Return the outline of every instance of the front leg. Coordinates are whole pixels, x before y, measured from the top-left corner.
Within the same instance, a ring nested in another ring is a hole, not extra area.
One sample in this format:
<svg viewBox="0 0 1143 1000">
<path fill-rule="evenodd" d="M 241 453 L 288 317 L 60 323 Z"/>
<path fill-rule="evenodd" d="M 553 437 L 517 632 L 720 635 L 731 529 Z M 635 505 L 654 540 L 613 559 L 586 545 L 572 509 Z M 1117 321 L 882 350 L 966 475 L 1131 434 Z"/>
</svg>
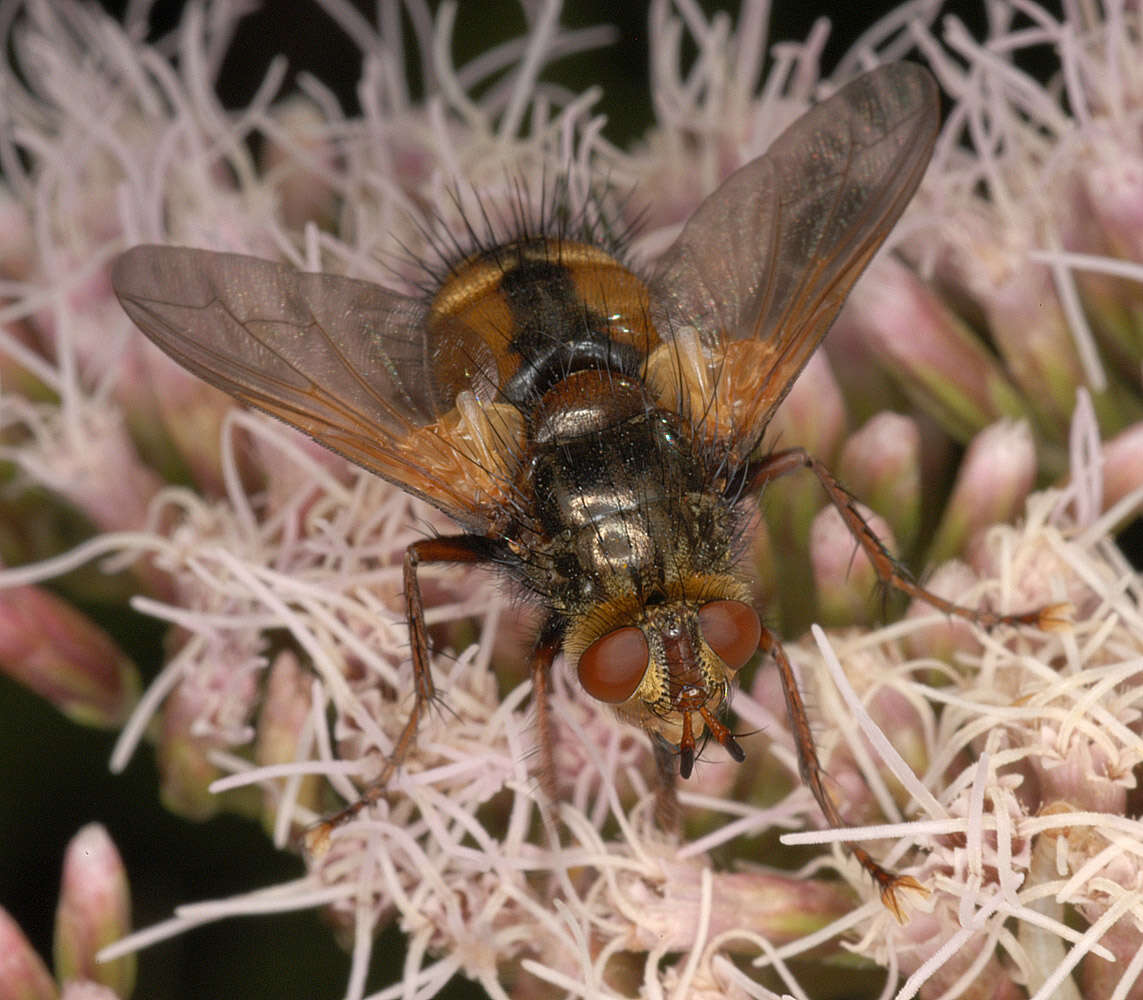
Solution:
<svg viewBox="0 0 1143 1000">
<path fill-rule="evenodd" d="M 794 739 L 800 773 L 803 783 L 809 788 L 831 827 L 840 828 L 845 826 L 844 820 L 826 786 L 826 774 L 818 755 L 805 705 L 789 660 L 779 640 L 769 629 L 763 628 L 758 648 L 773 657 L 778 670 L 786 705 L 788 718 Z M 850 844 L 846 847 L 876 883 L 882 902 L 900 922 L 904 923 L 904 911 L 897 893 L 908 890 L 927 895 L 927 891 L 913 877 L 899 875 L 883 867 L 863 848 L 855 844 Z"/>
<path fill-rule="evenodd" d="M 561 648 L 565 624 L 563 617 L 553 614 L 544 622 L 532 652 L 531 661 L 532 694 L 536 715 L 537 739 L 540 757 L 538 778 L 541 789 L 548 803 L 554 807 L 558 799 L 558 783 L 555 758 L 555 739 L 554 724 L 551 713 L 551 673 L 554 661 Z"/>
<path fill-rule="evenodd" d="M 414 746 L 419 721 L 436 695 L 431 668 L 431 657 L 424 614 L 423 600 L 417 574 L 420 565 L 438 563 L 481 563 L 493 561 L 496 556 L 495 543 L 486 537 L 468 534 L 421 539 L 408 546 L 404 556 L 403 577 L 414 680 L 414 702 L 406 722 L 379 776 L 362 791 L 358 799 L 333 815 L 321 821 L 306 832 L 305 843 L 308 850 L 320 854 L 326 849 L 331 832 L 381 798 L 387 786 Z"/>
</svg>

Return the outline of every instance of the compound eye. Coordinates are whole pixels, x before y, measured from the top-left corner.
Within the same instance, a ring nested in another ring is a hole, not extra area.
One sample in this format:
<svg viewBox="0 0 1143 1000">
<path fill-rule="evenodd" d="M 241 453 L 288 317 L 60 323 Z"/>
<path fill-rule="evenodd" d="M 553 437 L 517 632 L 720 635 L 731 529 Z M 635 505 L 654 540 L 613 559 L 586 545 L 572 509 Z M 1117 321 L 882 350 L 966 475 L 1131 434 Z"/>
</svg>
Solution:
<svg viewBox="0 0 1143 1000">
<path fill-rule="evenodd" d="M 583 653 L 579 659 L 577 670 L 580 682 L 589 695 L 604 703 L 617 704 L 625 701 L 635 692 L 647 668 L 649 660 L 649 648 L 642 630 L 633 626 L 626 626 L 608 633 L 593 642 Z"/>
<path fill-rule="evenodd" d="M 761 624 L 755 609 L 743 602 L 732 600 L 720 600 L 707 603 L 698 612 L 699 626 L 704 640 L 732 671 L 736 671 L 746 664 L 757 650 L 761 636 Z"/>
</svg>

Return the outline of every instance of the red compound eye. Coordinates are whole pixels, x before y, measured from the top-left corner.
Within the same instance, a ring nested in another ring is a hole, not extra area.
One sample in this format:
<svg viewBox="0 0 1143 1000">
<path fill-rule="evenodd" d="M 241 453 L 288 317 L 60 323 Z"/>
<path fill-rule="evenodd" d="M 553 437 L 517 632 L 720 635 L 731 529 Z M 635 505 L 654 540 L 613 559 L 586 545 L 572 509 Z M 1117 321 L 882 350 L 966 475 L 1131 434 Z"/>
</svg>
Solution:
<svg viewBox="0 0 1143 1000">
<path fill-rule="evenodd" d="M 605 634 L 590 645 L 580 657 L 577 670 L 581 684 L 592 697 L 609 704 L 617 704 L 627 700 L 635 691 L 643 677 L 649 662 L 649 648 L 642 630 L 632 625 Z"/>
<path fill-rule="evenodd" d="M 718 600 L 706 604 L 698 612 L 699 626 L 705 641 L 730 669 L 736 671 L 746 664 L 758 648 L 761 632 L 761 623 L 755 610 L 743 602 L 732 600 Z"/>
</svg>

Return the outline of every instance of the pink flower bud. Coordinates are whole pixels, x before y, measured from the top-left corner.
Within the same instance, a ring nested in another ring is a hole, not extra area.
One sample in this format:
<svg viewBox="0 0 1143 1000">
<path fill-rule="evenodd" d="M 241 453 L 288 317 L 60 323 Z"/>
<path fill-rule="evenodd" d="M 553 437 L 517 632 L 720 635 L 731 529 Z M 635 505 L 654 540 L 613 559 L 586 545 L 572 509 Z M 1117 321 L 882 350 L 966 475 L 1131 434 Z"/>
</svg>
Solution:
<svg viewBox="0 0 1143 1000">
<path fill-rule="evenodd" d="M 129 996 L 134 986 L 136 962 L 132 955 L 101 964 L 94 959 L 99 950 L 124 936 L 131 928 L 129 887 L 121 858 L 106 830 L 98 824 L 90 824 L 78 832 L 69 845 L 65 856 L 60 898 L 56 913 L 54 950 L 57 976 L 63 981 L 85 980 L 101 984 L 123 997 Z"/>
<path fill-rule="evenodd" d="M 255 756 L 259 766 L 293 762 L 301 759 L 300 740 L 311 711 L 310 676 L 301 669 L 296 654 L 287 650 L 278 655 L 271 668 L 259 717 Z M 320 783 L 315 775 L 303 779 L 296 796 L 300 803 L 320 814 Z M 269 791 L 264 794 L 263 818 L 266 827 L 273 830 L 278 808 L 278 796 Z"/>
<path fill-rule="evenodd" d="M 818 591 L 820 621 L 828 626 L 844 624 L 867 623 L 881 615 L 877 594 L 878 575 L 873 565 L 836 508 L 831 505 L 821 511 L 815 519 L 811 531 L 810 552 L 814 581 Z M 888 523 L 859 503 L 857 507 L 872 530 L 891 553 L 897 546 Z"/>
<path fill-rule="evenodd" d="M 1000 417 L 1023 415 L 1024 405 L 998 364 L 977 336 L 912 271 L 889 257 L 882 257 L 856 287 L 848 302 L 847 321 L 861 327 L 875 357 L 899 380 L 907 395 L 958 441 L 967 441 L 973 434 Z"/>
<path fill-rule="evenodd" d="M 0 590 L 0 669 L 38 694 L 71 718 L 88 725 L 107 727 L 123 724 L 137 700 L 140 682 L 134 665 L 103 630 L 58 597 L 39 587 L 26 586 Z"/>
<path fill-rule="evenodd" d="M 57 1000 L 58 991 L 50 973 L 25 936 L 6 910 L 0 907 L 0 1000 Z"/>
<path fill-rule="evenodd" d="M 1135 423 L 1104 443 L 1102 468 L 1104 509 L 1110 508 L 1129 493 L 1143 485 L 1143 423 Z"/>
<path fill-rule="evenodd" d="M 929 564 L 939 564 L 963 552 L 967 544 L 983 530 L 993 524 L 1010 520 L 1018 515 L 1034 483 L 1037 468 L 1035 446 L 1027 423 L 1002 421 L 980 432 L 971 443 L 961 464 L 953 491 L 945 508 L 943 518 L 927 556 Z"/>
<path fill-rule="evenodd" d="M 789 394 L 776 411 L 768 430 L 768 438 L 781 448 L 799 445 L 821 460 L 829 461 L 835 453 L 845 427 L 845 404 L 827 356 L 818 351 L 811 358 L 790 390 Z"/>
<path fill-rule="evenodd" d="M 909 551 L 920 525 L 921 501 L 921 435 L 915 419 L 891 412 L 883 412 L 874 416 L 845 441 L 836 472 L 848 490 L 886 519 L 903 551 Z"/>
</svg>

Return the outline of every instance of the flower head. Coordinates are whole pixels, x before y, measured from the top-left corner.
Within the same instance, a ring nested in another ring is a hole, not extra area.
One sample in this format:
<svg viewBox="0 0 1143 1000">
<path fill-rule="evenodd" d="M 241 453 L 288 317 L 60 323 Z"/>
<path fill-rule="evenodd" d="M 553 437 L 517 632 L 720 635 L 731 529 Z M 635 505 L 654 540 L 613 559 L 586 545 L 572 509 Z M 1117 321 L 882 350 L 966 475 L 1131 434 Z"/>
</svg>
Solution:
<svg viewBox="0 0 1143 1000">
<path fill-rule="evenodd" d="M 593 101 L 546 81 L 548 62 L 607 40 L 607 31 L 563 28 L 558 3 L 526 6 L 527 35 L 459 67 L 449 57 L 455 7 L 430 18 L 414 3 L 430 96 L 414 102 L 403 85 L 403 38 L 366 32 L 360 117 L 346 117 L 316 84 L 282 102 L 276 65 L 247 109 L 228 115 L 217 106 L 211 74 L 235 13 L 223 0 L 191 8 L 175 36 L 178 62 L 84 7 L 28 0 L 9 40 L 23 71 L 3 70 L 0 132 L 15 228 L 0 260 L 9 295 L 0 350 L 24 378 L 0 397 L 5 455 L 26 482 L 60 497 L 88 537 L 74 549 L 0 572 L 0 603 L 30 599 L 90 655 L 60 660 L 69 643 L 3 644 L 20 677 L 77 715 L 119 722 L 134 700 L 133 672 L 110 640 L 34 586 L 107 555 L 134 573 L 134 609 L 170 626 L 163 664 L 124 724 L 112 765 L 120 768 L 143 739 L 155 741 L 165 804 L 191 818 L 228 810 L 261 817 L 279 847 L 297 847 L 313 824 L 348 805 L 294 882 L 179 908 L 172 919 L 103 950 L 105 960 L 197 924 L 236 915 L 322 907 L 352 952 L 347 996 L 363 997 L 376 932 L 397 923 L 409 939 L 402 990 L 428 996 L 459 971 L 495 996 L 558 989 L 579 995 L 753 996 L 800 991 L 788 960 L 834 962 L 845 950 L 903 980 L 899 996 L 1041 994 L 1074 977 L 1094 999 L 1138 989 L 1139 825 L 1128 813 L 1138 765 L 1138 582 L 1109 537 L 1134 500 L 1138 392 L 1130 261 L 1132 176 L 1112 128 L 1134 107 L 1124 46 L 1139 43 L 1133 13 L 1113 6 L 1085 30 L 1013 3 L 982 45 L 951 21 L 939 42 L 917 3 L 867 36 L 838 74 L 913 50 L 927 56 L 956 103 L 921 201 L 842 317 L 838 351 L 814 359 L 770 426 L 770 443 L 840 459 L 907 561 L 917 553 L 948 562 L 930 580 L 951 601 L 1004 613 L 1070 603 L 1073 629 L 972 629 L 916 605 L 901 622 L 870 630 L 872 578 L 812 477 L 766 486 L 769 525 L 744 549 L 802 685 L 829 787 L 850 830 L 828 830 L 807 788 L 772 663 L 761 664 L 731 702 L 751 768 L 734 767 L 713 743 L 702 751 L 700 782 L 680 782 L 681 830 L 663 830 L 662 772 L 645 739 L 555 670 L 546 716 L 537 717 L 525 649 L 505 639 L 528 614 L 476 568 L 428 566 L 417 572 L 435 651 L 427 710 L 411 729 L 415 693 L 428 683 L 409 653 L 403 557 L 416 538 L 456 530 L 440 512 L 213 393 L 145 344 L 113 302 L 106 269 L 117 252 L 143 240 L 239 251 L 374 281 L 410 294 L 439 279 L 467 253 L 544 225 L 615 243 L 636 267 L 650 267 L 706 192 L 756 154 L 834 80 L 817 79 L 821 36 L 775 49 L 775 71 L 763 81 L 764 3 L 706 20 L 684 0 L 651 4 L 654 127 L 632 152 L 608 144 Z M 1063 60 L 1068 108 L 1009 66 L 1018 10 Z M 861 843 L 888 867 L 923 884 L 900 927 L 841 842 Z M 1032 492 L 1035 480 L 1068 471 L 1057 491 Z M 478 451 L 491 433 L 471 420 L 463 431 Z M 819 616 L 836 628 L 793 639 Z M 944 512 L 923 508 L 951 482 Z M 969 446 L 956 476 L 954 444 Z"/>
</svg>

